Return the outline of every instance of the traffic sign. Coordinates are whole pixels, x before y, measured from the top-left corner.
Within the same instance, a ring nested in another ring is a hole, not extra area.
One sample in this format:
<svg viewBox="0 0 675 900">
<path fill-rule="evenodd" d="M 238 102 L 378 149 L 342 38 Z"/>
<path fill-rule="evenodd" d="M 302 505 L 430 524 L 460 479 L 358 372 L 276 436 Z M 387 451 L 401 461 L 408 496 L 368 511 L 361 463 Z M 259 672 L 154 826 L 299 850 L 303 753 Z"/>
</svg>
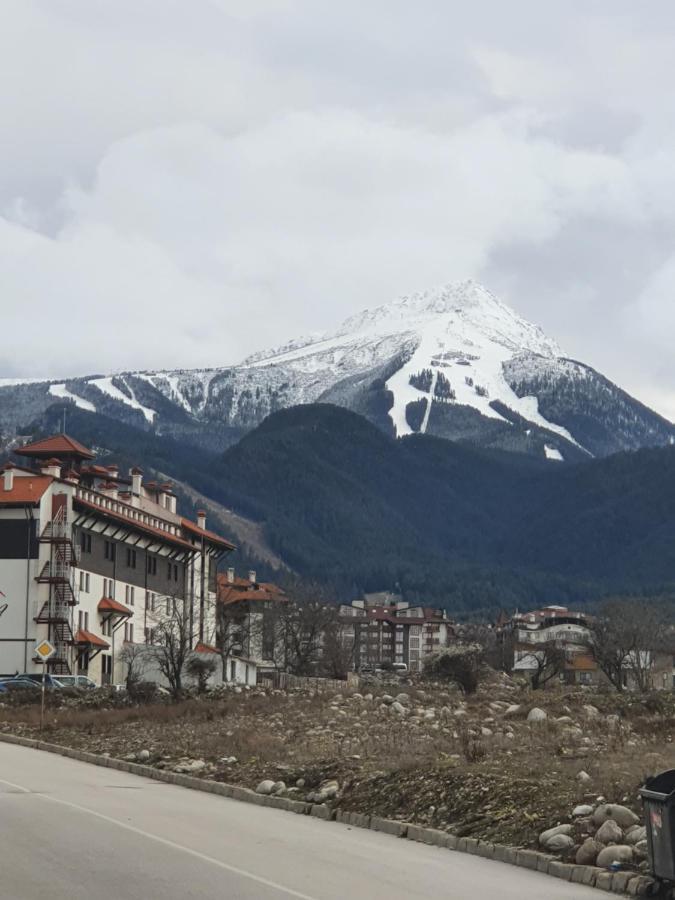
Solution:
<svg viewBox="0 0 675 900">
<path fill-rule="evenodd" d="M 36 646 L 35 651 L 36 656 L 44 663 L 56 653 L 56 649 L 48 640 L 44 640 Z"/>
</svg>

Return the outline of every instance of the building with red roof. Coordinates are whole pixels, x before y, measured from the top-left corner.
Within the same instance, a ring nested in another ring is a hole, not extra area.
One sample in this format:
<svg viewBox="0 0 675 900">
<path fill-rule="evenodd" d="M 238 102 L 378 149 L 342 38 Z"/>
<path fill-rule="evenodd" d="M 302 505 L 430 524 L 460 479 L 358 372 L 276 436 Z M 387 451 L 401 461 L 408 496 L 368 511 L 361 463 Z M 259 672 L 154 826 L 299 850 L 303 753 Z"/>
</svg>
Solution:
<svg viewBox="0 0 675 900">
<path fill-rule="evenodd" d="M 384 666 L 398 668 L 403 671 L 418 672 L 422 670 L 425 657 L 449 645 L 454 633 L 453 626 L 445 610 L 421 605 L 414 605 L 389 592 L 366 594 L 363 598 L 340 606 L 340 615 L 342 622 L 342 640 L 353 646 L 354 668 L 361 671 Z"/>
<path fill-rule="evenodd" d="M 125 642 L 153 644 L 160 621 L 179 609 L 188 622 L 192 645 L 211 645 L 215 639 L 218 560 L 235 548 L 228 540 L 206 527 L 206 514 L 200 511 L 195 522 L 178 513 L 176 496 L 169 482 L 143 482 L 143 472 L 136 466 L 124 477 L 116 465 L 96 463 L 94 452 L 69 435 L 59 434 L 30 443 L 14 452 L 26 465 L 9 462 L 2 469 L 0 481 L 0 588 L 6 596 L 8 606 L 0 621 L 0 674 L 39 670 L 32 649 L 45 638 L 57 648 L 47 667 L 53 674 L 85 674 L 102 684 L 125 677 L 119 654 Z"/>
</svg>

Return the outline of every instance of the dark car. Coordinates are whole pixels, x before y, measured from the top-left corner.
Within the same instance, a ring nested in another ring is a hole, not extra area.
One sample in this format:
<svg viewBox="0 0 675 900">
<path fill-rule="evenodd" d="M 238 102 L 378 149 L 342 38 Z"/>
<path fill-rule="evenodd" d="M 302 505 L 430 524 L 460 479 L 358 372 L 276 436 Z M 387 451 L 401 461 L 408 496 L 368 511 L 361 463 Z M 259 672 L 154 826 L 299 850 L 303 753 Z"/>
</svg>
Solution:
<svg viewBox="0 0 675 900">
<path fill-rule="evenodd" d="M 33 681 L 19 677 L 14 678 L 4 679 L 0 681 L 0 693 L 20 691 L 39 691 L 41 688 L 39 684 Z"/>
<path fill-rule="evenodd" d="M 41 687 L 43 678 L 42 673 L 23 673 L 14 677 L 16 678 L 30 681 Z M 45 676 L 45 687 L 48 689 L 59 689 L 63 687 L 60 681 L 48 672 Z"/>
</svg>

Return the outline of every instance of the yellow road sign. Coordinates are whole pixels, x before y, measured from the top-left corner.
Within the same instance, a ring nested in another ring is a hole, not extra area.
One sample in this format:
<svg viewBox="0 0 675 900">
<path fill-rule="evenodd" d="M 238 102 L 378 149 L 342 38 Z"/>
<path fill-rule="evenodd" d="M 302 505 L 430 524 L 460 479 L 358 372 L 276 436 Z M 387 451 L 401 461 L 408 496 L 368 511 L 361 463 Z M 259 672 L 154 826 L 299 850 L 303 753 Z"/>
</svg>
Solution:
<svg viewBox="0 0 675 900">
<path fill-rule="evenodd" d="M 52 656 L 56 653 L 56 649 L 48 640 L 44 640 L 35 647 L 35 654 L 39 657 L 42 662 L 46 662 Z"/>
</svg>

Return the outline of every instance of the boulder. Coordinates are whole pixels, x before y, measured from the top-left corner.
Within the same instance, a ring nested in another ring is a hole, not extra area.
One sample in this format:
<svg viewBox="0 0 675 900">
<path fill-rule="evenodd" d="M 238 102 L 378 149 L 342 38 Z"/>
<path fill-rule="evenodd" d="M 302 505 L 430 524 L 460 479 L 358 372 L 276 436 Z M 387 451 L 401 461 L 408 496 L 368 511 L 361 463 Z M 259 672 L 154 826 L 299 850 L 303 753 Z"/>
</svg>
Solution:
<svg viewBox="0 0 675 900">
<path fill-rule="evenodd" d="M 546 842 L 545 847 L 548 850 L 558 852 L 570 849 L 574 846 L 574 840 L 571 836 L 564 834 L 557 834 L 552 837 Z"/>
<path fill-rule="evenodd" d="M 583 804 L 579 805 L 573 810 L 572 815 L 575 818 L 588 816 L 592 815 L 593 811 L 593 807 L 589 805 Z"/>
<path fill-rule="evenodd" d="M 527 717 L 527 721 L 531 723 L 539 723 L 545 721 L 547 718 L 547 713 L 543 710 L 539 708 L 535 707 L 529 711 Z"/>
<path fill-rule="evenodd" d="M 559 835 L 568 836 L 572 834 L 573 828 L 571 824 L 561 824 L 545 831 L 540 834 L 538 839 L 540 844 L 547 847 L 550 840 Z"/>
<path fill-rule="evenodd" d="M 516 715 L 520 712 L 521 708 L 521 704 L 511 704 L 504 712 L 504 717 L 511 717 Z"/>
<path fill-rule="evenodd" d="M 575 777 L 577 781 L 581 784 L 587 784 L 591 781 L 591 777 L 588 773 L 583 770 L 580 770 Z"/>
<path fill-rule="evenodd" d="M 274 783 L 271 794 L 278 794 L 282 793 L 286 791 L 286 784 L 282 781 L 278 781 Z"/>
<path fill-rule="evenodd" d="M 639 819 L 631 810 L 624 806 L 616 804 L 603 804 L 595 810 L 593 817 L 594 825 L 599 826 L 609 819 L 613 820 L 623 829 L 627 829 L 631 826 L 639 823 Z"/>
<path fill-rule="evenodd" d="M 614 863 L 620 863 L 625 864 L 633 862 L 633 848 L 627 845 L 612 845 L 601 850 L 596 859 L 596 865 L 603 868 L 608 867 Z"/>
<path fill-rule="evenodd" d="M 575 862 L 579 865 L 594 865 L 598 855 L 603 848 L 602 845 L 592 838 L 588 838 L 579 848 L 576 853 Z"/>
<path fill-rule="evenodd" d="M 638 859 L 643 860 L 647 859 L 648 855 L 648 844 L 646 839 L 640 841 L 634 845 L 634 851 L 635 855 Z"/>
<path fill-rule="evenodd" d="M 394 703 L 394 697 L 388 694 L 384 694 L 381 699 L 383 704 L 390 705 Z"/>
<path fill-rule="evenodd" d="M 392 703 L 390 709 L 395 713 L 399 715 L 407 715 L 408 710 L 397 700 Z"/>
<path fill-rule="evenodd" d="M 256 793 L 264 795 L 271 795 L 275 786 L 275 782 L 271 780 L 267 779 L 260 782 L 256 789 Z"/>
<path fill-rule="evenodd" d="M 607 819 L 598 829 L 595 835 L 596 840 L 603 844 L 620 844 L 623 840 L 623 831 L 613 819 Z"/>
<path fill-rule="evenodd" d="M 646 826 L 635 825 L 629 829 L 626 834 L 626 844 L 635 845 L 642 841 L 646 840 Z"/>
<path fill-rule="evenodd" d="M 410 702 L 410 698 L 408 694 L 404 692 L 400 692 L 395 698 L 399 703 L 406 704 Z"/>
<path fill-rule="evenodd" d="M 138 762 L 147 762 L 150 758 L 150 752 L 146 749 L 140 750 L 137 755 Z"/>
<path fill-rule="evenodd" d="M 599 712 L 598 708 L 590 704 L 587 704 L 582 707 L 584 712 L 585 716 L 590 719 L 596 718 L 599 716 Z"/>
</svg>

